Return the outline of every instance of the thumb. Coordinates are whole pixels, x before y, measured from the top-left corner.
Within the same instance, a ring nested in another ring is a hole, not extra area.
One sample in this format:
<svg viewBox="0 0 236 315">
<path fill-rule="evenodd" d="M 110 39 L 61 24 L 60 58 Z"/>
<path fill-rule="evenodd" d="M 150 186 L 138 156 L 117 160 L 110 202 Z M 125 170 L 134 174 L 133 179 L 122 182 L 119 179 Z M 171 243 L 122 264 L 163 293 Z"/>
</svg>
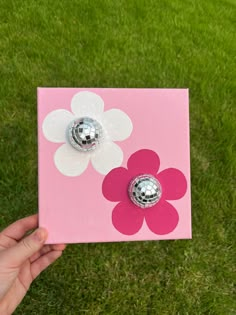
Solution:
<svg viewBox="0 0 236 315">
<path fill-rule="evenodd" d="M 25 261 L 42 248 L 47 238 L 47 233 L 46 229 L 42 228 L 38 228 L 38 229 L 28 236 L 22 239 L 19 243 L 5 251 L 5 257 L 7 261 L 8 264 L 14 266 L 14 267 L 18 267 L 24 263 Z"/>
</svg>

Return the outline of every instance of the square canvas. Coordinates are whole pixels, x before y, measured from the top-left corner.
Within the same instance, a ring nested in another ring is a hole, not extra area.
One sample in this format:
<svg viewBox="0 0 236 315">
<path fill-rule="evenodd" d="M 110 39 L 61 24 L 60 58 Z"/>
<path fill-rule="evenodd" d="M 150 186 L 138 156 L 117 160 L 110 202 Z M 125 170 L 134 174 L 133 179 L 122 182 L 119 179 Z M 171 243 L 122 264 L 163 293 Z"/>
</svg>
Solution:
<svg viewBox="0 0 236 315">
<path fill-rule="evenodd" d="M 49 235 L 47 243 L 74 243 L 182 239 L 191 238 L 190 160 L 189 117 L 189 106 L 188 89 L 123 89 L 101 88 L 38 88 L 38 166 L 39 200 L 39 226 L 47 228 Z"/>
</svg>

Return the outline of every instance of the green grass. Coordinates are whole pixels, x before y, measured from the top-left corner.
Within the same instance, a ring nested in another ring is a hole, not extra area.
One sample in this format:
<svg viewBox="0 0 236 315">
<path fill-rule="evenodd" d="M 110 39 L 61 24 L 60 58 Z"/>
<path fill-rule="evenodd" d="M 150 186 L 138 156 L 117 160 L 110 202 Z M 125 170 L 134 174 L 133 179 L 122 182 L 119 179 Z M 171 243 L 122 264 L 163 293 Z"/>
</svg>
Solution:
<svg viewBox="0 0 236 315">
<path fill-rule="evenodd" d="M 198 315 L 202 314 L 231 315 L 236 314 L 235 290 L 236 278 L 235 257 L 236 161 L 236 117 L 235 94 L 235 28 L 236 0 L 113 0 L 66 0 L 44 0 L 34 1 L 0 0 L 0 199 L 0 228 L 4 227 L 13 221 L 37 211 L 37 181 L 36 86 L 112 87 L 190 87 L 193 238 L 189 240 L 154 242 L 69 245 L 61 259 L 47 270 L 35 282 L 15 314 L 66 314 L 119 314 Z"/>
</svg>

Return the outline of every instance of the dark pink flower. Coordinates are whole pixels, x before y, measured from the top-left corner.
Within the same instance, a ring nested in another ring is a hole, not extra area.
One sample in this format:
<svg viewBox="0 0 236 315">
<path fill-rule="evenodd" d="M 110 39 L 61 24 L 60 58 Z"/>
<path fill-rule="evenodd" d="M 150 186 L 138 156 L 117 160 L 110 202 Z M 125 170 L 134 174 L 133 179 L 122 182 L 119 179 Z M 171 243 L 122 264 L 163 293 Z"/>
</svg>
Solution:
<svg viewBox="0 0 236 315">
<path fill-rule="evenodd" d="M 178 211 L 169 203 L 165 200 L 176 200 L 181 198 L 185 195 L 187 188 L 187 182 L 185 176 L 180 170 L 173 168 L 166 169 L 158 173 L 160 162 L 159 156 L 152 150 L 143 149 L 138 151 L 131 155 L 127 163 L 127 169 L 123 167 L 119 167 L 112 170 L 108 173 L 104 179 L 102 187 L 103 194 L 109 201 L 119 202 L 114 208 L 112 214 L 112 221 L 115 228 L 120 232 L 126 235 L 132 235 L 138 232 L 142 226 L 145 219 L 150 230 L 156 234 L 163 235 L 172 232 L 177 226 L 179 219 Z M 143 209 L 135 205 L 130 199 L 128 193 L 128 187 L 131 180 L 135 177 L 142 174 L 149 174 L 155 176 L 161 185 L 162 189 L 162 193 L 161 198 L 155 206 Z"/>
</svg>

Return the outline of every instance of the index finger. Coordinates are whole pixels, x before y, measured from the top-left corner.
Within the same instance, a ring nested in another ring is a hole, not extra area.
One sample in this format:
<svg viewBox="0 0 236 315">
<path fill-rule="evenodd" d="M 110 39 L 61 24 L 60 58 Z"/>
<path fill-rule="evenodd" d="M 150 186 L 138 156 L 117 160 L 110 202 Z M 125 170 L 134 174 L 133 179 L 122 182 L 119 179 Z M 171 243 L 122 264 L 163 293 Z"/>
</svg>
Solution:
<svg viewBox="0 0 236 315">
<path fill-rule="evenodd" d="M 21 239 L 25 234 L 28 231 L 37 227 L 38 225 L 38 216 L 39 215 L 35 214 L 22 219 L 18 220 L 10 225 L 1 232 L 1 234 L 2 234 L 17 241 Z"/>
</svg>

